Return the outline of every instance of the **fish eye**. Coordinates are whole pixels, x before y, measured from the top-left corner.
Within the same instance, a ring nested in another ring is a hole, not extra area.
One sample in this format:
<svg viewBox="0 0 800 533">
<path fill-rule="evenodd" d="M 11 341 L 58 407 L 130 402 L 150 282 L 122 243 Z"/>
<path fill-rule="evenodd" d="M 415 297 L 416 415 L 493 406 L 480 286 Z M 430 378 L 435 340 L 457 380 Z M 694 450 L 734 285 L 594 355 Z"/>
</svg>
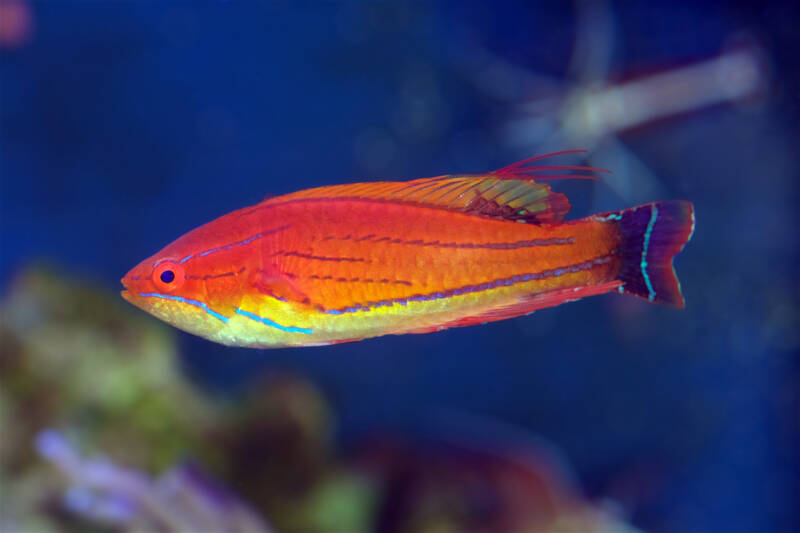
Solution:
<svg viewBox="0 0 800 533">
<path fill-rule="evenodd" d="M 167 292 L 177 290 L 183 283 L 185 279 L 185 272 L 183 268 L 180 264 L 170 261 L 163 261 L 155 266 L 152 275 L 152 281 L 158 289 Z"/>
</svg>

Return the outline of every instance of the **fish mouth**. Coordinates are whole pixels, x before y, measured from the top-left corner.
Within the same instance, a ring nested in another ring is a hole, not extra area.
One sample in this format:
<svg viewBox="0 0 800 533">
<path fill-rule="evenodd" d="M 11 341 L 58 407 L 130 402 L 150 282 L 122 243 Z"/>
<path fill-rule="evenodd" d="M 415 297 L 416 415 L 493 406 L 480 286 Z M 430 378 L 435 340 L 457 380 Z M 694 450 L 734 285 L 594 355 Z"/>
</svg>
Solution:
<svg viewBox="0 0 800 533">
<path fill-rule="evenodd" d="M 129 290 L 128 276 L 121 278 L 120 281 L 124 288 L 120 293 L 123 298 L 128 302 L 133 303 L 134 294 Z"/>
<path fill-rule="evenodd" d="M 131 293 L 126 289 L 128 289 L 127 276 L 124 276 L 120 281 L 124 288 L 125 289 L 121 291 L 121 295 L 125 300 L 130 301 L 131 295 L 132 297 Z"/>
</svg>

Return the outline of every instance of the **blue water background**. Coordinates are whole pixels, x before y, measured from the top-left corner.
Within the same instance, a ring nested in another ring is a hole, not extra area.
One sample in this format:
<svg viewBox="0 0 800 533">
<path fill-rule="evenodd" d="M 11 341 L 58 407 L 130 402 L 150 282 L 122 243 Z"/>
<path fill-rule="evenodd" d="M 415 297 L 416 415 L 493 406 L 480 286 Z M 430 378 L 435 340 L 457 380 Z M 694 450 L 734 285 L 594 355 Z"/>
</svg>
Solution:
<svg viewBox="0 0 800 533">
<path fill-rule="evenodd" d="M 798 524 L 798 340 L 790 325 L 798 320 L 798 108 L 800 104 L 800 15 L 791 2 L 676 4 L 661 1 L 613 3 L 615 22 L 612 74 L 618 79 L 712 57 L 742 31 L 756 36 L 768 52 L 769 92 L 746 106 L 720 105 L 623 133 L 619 139 L 658 176 L 660 195 L 693 200 L 697 214 L 697 234 L 676 262 L 688 308 L 679 312 L 610 294 L 496 324 L 321 348 L 263 351 L 226 348 L 181 333 L 186 373 L 210 391 L 225 394 L 265 369 L 286 369 L 307 375 L 321 387 L 336 409 L 340 442 L 345 446 L 374 431 L 425 432 L 447 413 L 468 414 L 506 422 L 546 438 L 564 452 L 589 496 L 616 498 L 629 508 L 635 525 L 655 531 L 787 531 Z M 34 3 L 36 33 L 28 46 L 0 51 L 0 214 L 2 221 L 0 276 L 4 284 L 31 260 L 48 260 L 118 291 L 120 277 L 135 264 L 186 231 L 231 210 L 297 189 L 364 179 L 410 178 L 495 169 L 540 149 L 510 147 L 500 133 L 515 107 L 481 89 L 488 74 L 470 69 L 477 49 L 520 69 L 563 80 L 575 36 L 575 7 L 568 2 L 515 3 L 497 7 L 469 2 L 403 6 L 303 2 L 250 3 Z M 626 199 L 596 184 L 556 184 L 574 198 L 575 216 L 627 206 Z"/>
</svg>

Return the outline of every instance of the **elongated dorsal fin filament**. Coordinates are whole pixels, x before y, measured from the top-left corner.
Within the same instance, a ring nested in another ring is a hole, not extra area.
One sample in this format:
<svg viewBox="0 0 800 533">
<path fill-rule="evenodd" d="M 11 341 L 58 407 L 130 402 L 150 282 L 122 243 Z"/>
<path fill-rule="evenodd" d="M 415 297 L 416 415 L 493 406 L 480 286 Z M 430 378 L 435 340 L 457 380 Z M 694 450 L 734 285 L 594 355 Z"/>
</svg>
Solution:
<svg viewBox="0 0 800 533">
<path fill-rule="evenodd" d="M 566 154 L 581 153 L 585 153 L 587 150 L 566 150 L 547 154 L 539 155 L 527 158 L 492 172 L 490 174 L 503 177 L 516 178 L 523 176 L 529 176 L 539 180 L 560 180 L 569 179 L 600 180 L 599 177 L 593 174 L 539 174 L 543 172 L 574 170 L 596 173 L 609 173 L 610 171 L 606 169 L 596 167 L 579 165 L 540 165 L 528 166 L 532 163 L 544 159 Z"/>
</svg>

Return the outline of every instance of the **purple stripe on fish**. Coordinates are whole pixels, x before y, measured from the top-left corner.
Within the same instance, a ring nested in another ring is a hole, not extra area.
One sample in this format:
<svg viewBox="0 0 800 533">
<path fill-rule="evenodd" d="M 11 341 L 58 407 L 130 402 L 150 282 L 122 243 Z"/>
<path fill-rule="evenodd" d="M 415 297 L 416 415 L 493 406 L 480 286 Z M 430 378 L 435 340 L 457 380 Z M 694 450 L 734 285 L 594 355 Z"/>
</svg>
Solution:
<svg viewBox="0 0 800 533">
<path fill-rule="evenodd" d="M 373 235 L 352 239 L 357 242 L 370 241 L 375 243 L 386 242 L 389 244 L 396 244 L 443 248 L 466 249 L 494 249 L 499 250 L 514 249 L 538 246 L 565 245 L 572 244 L 574 241 L 572 237 L 562 238 L 538 239 L 504 242 L 474 243 L 462 243 L 433 241 L 393 239 L 389 237 L 377 237 Z M 330 235 L 323 238 L 326 240 L 352 240 L 351 235 L 340 237 Z"/>
<path fill-rule="evenodd" d="M 539 280 L 587 270 L 599 265 L 605 264 L 611 261 L 614 253 L 576 264 L 538 272 L 521 274 L 505 278 L 501 278 L 475 285 L 469 285 L 432 293 L 412 295 L 404 298 L 395 298 L 386 300 L 358 303 L 345 308 L 324 310 L 325 313 L 336 315 L 370 310 L 379 307 L 390 307 L 396 304 L 405 305 L 409 302 L 418 302 L 429 301 L 485 291 L 525 282 Z"/>
<path fill-rule="evenodd" d="M 270 255 L 273 256 L 297 257 L 306 259 L 322 261 L 345 262 L 372 262 L 364 258 L 354 257 L 326 256 L 319 256 L 311 254 L 294 251 L 279 250 Z"/>
<path fill-rule="evenodd" d="M 213 253 L 230 249 L 235 246 L 242 245 L 246 245 L 253 241 L 286 230 L 291 226 L 285 225 L 253 235 L 243 240 L 231 243 L 226 245 L 211 249 L 195 254 L 190 254 L 181 259 L 178 263 L 183 263 L 194 257 L 203 257 Z"/>
</svg>

